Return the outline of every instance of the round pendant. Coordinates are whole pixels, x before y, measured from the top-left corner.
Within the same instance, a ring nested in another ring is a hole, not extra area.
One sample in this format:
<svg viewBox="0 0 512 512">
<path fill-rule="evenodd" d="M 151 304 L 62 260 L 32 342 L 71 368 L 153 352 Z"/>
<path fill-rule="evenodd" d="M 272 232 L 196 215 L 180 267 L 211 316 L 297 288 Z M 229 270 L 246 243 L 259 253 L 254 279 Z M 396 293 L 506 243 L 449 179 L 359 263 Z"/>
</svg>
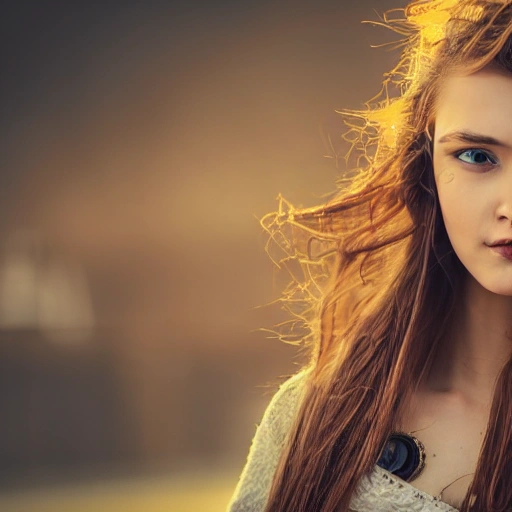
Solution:
<svg viewBox="0 0 512 512">
<path fill-rule="evenodd" d="M 415 437 L 402 432 L 393 432 L 389 437 L 377 463 L 379 466 L 406 481 L 412 481 L 420 474 L 424 467 L 425 461 L 425 453 L 423 444 Z"/>
</svg>

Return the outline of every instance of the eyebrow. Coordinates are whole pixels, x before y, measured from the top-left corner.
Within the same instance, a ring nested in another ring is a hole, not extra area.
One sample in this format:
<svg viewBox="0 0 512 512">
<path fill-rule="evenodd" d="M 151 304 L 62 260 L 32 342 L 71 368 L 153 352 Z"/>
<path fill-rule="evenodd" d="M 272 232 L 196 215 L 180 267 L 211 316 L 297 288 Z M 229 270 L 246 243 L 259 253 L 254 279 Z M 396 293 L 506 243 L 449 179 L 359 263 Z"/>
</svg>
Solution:
<svg viewBox="0 0 512 512">
<path fill-rule="evenodd" d="M 437 141 L 441 144 L 455 140 L 463 142 L 480 144 L 498 146 L 510 149 L 512 149 L 509 145 L 493 137 L 475 133 L 470 131 L 462 130 L 454 131 L 446 134 Z"/>
</svg>

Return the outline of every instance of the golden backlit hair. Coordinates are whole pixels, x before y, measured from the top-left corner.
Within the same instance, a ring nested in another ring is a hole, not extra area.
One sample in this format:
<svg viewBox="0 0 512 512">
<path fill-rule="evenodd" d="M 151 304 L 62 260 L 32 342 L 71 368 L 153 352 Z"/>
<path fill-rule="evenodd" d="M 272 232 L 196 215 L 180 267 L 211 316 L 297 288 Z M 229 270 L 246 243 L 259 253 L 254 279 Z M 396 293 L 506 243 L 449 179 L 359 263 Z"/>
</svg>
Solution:
<svg viewBox="0 0 512 512">
<path fill-rule="evenodd" d="M 343 136 L 350 144 L 346 168 L 329 200 L 314 208 L 296 208 L 280 196 L 278 211 L 266 215 L 260 222 L 269 235 L 268 251 L 278 266 L 288 270 L 292 277 L 279 302 L 292 314 L 287 326 L 281 326 L 277 334 L 285 342 L 297 343 L 306 356 L 305 366 L 310 370 L 304 397 L 277 467 L 265 512 L 345 512 L 361 477 L 372 470 L 391 431 L 399 429 L 402 409 L 431 365 L 457 299 L 457 290 L 466 271 L 452 249 L 442 220 L 433 176 L 432 149 L 436 102 L 443 80 L 452 73 L 472 73 L 490 64 L 512 74 L 512 2 L 476 0 L 414 0 L 405 9 L 388 11 L 378 23 L 403 36 L 394 46 L 403 50 L 398 65 L 384 76 L 381 92 L 367 103 L 364 110 L 344 110 L 340 112 L 349 130 Z M 498 376 L 489 422 L 474 477 L 460 511 L 512 511 L 512 359 Z"/>
</svg>

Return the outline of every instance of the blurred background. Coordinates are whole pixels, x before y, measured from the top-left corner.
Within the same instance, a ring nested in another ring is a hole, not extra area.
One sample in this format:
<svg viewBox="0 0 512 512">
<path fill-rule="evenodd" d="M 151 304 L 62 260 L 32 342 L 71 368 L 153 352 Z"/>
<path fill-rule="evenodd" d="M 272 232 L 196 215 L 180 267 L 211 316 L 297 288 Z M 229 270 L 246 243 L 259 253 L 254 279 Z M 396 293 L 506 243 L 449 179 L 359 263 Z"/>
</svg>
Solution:
<svg viewBox="0 0 512 512">
<path fill-rule="evenodd" d="M 335 108 L 359 108 L 379 91 L 383 73 L 395 65 L 398 53 L 370 47 L 399 39 L 395 33 L 360 21 L 377 20 L 385 10 L 406 5 L 404 0 L 260 2 L 112 2 L 48 2 L 22 1 L 1 3 L 0 223 L 0 510 L 8 512 L 116 510 L 131 511 L 224 511 L 244 465 L 252 436 L 278 383 L 301 363 L 297 348 L 269 337 L 258 328 L 271 328 L 288 317 L 278 306 L 262 307 L 280 296 L 259 218 L 276 209 L 279 192 L 295 205 L 310 206 L 322 202 L 343 169 L 332 156 L 347 151 L 339 136 L 346 130 Z"/>
</svg>

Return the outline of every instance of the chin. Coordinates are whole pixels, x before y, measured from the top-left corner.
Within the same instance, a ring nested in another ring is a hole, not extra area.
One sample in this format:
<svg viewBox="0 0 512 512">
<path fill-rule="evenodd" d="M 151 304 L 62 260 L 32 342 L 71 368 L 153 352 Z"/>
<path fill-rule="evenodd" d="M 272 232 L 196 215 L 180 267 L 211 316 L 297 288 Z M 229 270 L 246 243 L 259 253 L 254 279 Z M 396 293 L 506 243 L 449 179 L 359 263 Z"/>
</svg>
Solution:
<svg viewBox="0 0 512 512">
<path fill-rule="evenodd" d="M 512 297 L 512 285 L 511 287 L 504 288 L 506 287 L 500 287 L 494 290 L 488 290 L 495 294 L 497 295 L 506 296 Z"/>
<path fill-rule="evenodd" d="M 465 284 L 464 286 L 468 292 L 480 294 L 483 292 L 484 294 L 489 293 L 495 295 L 512 297 L 512 275 L 504 275 L 499 271 L 497 276 L 495 272 L 483 273 L 472 273 L 466 268 L 466 274 L 464 280 Z"/>
<path fill-rule="evenodd" d="M 496 295 L 507 296 L 512 297 L 512 280 L 505 280 L 500 282 L 484 283 L 480 282 L 481 286 L 489 292 Z"/>
</svg>

